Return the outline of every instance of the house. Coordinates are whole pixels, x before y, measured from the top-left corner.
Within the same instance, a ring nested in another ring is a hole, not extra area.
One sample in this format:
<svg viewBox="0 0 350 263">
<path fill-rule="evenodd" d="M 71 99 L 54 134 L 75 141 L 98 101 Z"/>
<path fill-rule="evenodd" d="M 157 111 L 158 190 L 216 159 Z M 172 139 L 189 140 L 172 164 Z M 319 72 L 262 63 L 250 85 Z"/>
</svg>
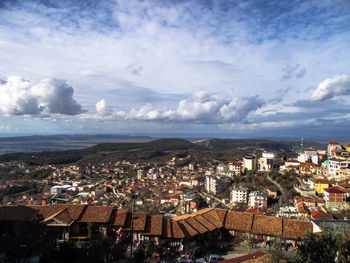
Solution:
<svg viewBox="0 0 350 263">
<path fill-rule="evenodd" d="M 333 186 L 333 187 L 326 188 L 324 194 L 325 207 L 328 208 L 333 208 L 344 209 L 346 202 L 346 193 L 341 187 L 337 186 Z"/>
<path fill-rule="evenodd" d="M 229 162 L 229 173 L 230 171 L 233 175 L 237 176 L 240 176 L 242 172 L 242 163 L 240 162 Z"/>
<path fill-rule="evenodd" d="M 337 150 L 342 150 L 342 146 L 339 143 L 335 142 L 330 142 L 327 147 L 327 153 L 329 157 L 331 156 L 332 152 L 332 151 Z"/>
<path fill-rule="evenodd" d="M 267 197 L 268 197 L 266 193 L 262 193 L 257 191 L 252 191 L 254 192 L 250 192 L 248 198 L 248 206 L 252 208 L 259 209 L 267 209 Z"/>
<path fill-rule="evenodd" d="M 311 179 L 310 180 L 310 188 L 314 189 L 318 194 L 323 194 L 326 188 L 328 188 L 330 186 L 330 182 L 328 180 L 324 179 L 319 179 L 313 178 Z"/>
</svg>

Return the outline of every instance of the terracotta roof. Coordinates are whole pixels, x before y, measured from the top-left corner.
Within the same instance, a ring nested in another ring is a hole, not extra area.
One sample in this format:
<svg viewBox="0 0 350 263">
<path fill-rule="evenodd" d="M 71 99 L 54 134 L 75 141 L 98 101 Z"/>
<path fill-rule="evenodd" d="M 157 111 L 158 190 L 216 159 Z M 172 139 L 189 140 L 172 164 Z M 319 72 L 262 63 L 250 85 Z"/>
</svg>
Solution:
<svg viewBox="0 0 350 263">
<path fill-rule="evenodd" d="M 255 214 L 233 211 L 228 211 L 225 222 L 225 228 L 232 230 L 245 231 L 250 231 L 252 226 L 254 215 Z"/>
<path fill-rule="evenodd" d="M 259 234 L 275 236 L 283 234 L 282 233 L 282 218 L 275 217 L 271 216 L 259 215 L 255 215 L 254 217 L 252 229 L 252 233 Z"/>
<path fill-rule="evenodd" d="M 325 189 L 324 190 L 329 193 L 344 193 L 346 192 L 339 187 L 335 186 L 334 187 L 330 187 Z"/>
<path fill-rule="evenodd" d="M 317 218 L 326 214 L 325 212 L 318 210 L 313 210 L 315 211 L 311 211 L 311 215 L 313 218 Z"/>
<path fill-rule="evenodd" d="M 170 219 L 171 223 L 172 237 L 172 238 L 177 239 L 181 239 L 185 237 L 185 234 L 182 229 L 178 222 L 171 220 Z"/>
<path fill-rule="evenodd" d="M 214 210 L 219 218 L 221 224 L 224 225 L 226 215 L 227 211 L 228 210 L 222 209 L 216 209 Z"/>
<path fill-rule="evenodd" d="M 195 219 L 195 218 L 192 217 L 185 220 L 188 223 L 196 230 L 201 234 L 203 234 L 209 231 L 208 230 L 208 229 L 203 226 L 200 222 Z"/>
<path fill-rule="evenodd" d="M 66 208 L 46 218 L 44 221 L 45 222 L 49 221 L 53 219 L 56 219 L 64 224 L 69 225 L 75 221 L 70 217 L 70 216 L 67 208 Z"/>
<path fill-rule="evenodd" d="M 145 229 L 147 214 L 144 212 L 135 212 L 134 215 L 133 221 L 133 225 L 134 231 L 145 231 Z M 131 218 L 132 214 L 129 212 L 126 219 L 125 225 L 123 229 L 123 230 L 127 231 L 131 231 Z"/>
<path fill-rule="evenodd" d="M 223 226 L 223 224 L 218 215 L 214 210 L 212 210 L 202 215 L 205 218 L 211 223 L 215 225 L 218 228 L 222 228 Z"/>
<path fill-rule="evenodd" d="M 172 219 L 172 220 L 177 221 L 183 220 L 190 217 L 194 217 L 198 215 L 201 215 L 213 210 L 213 208 L 207 208 L 203 209 L 191 214 L 186 214 L 178 216 L 174 216 Z"/>
<path fill-rule="evenodd" d="M 294 220 L 290 219 L 284 219 L 283 226 L 283 234 L 286 238 L 291 239 L 296 239 L 294 240 L 303 239 L 304 237 L 304 235 L 307 231 L 312 232 L 313 232 L 313 225 L 311 222 Z"/>
<path fill-rule="evenodd" d="M 210 231 L 212 231 L 216 229 L 217 229 L 217 227 L 209 221 L 203 216 L 201 215 L 199 215 L 194 218 L 198 221 L 206 228 Z"/>
<path fill-rule="evenodd" d="M 164 238 L 170 238 L 168 239 L 172 238 L 172 234 L 171 223 L 172 220 L 168 218 L 164 219 L 163 217 L 163 225 L 162 223 L 163 227 L 162 236 Z"/>
<path fill-rule="evenodd" d="M 116 217 L 114 222 L 114 226 L 116 226 L 123 227 L 125 224 L 126 219 L 128 211 L 127 210 L 119 209 L 117 211 Z"/>
<path fill-rule="evenodd" d="M 38 211 L 40 215 L 42 215 L 44 219 L 48 218 L 50 216 L 62 210 L 67 208 L 69 213 L 70 218 L 77 221 L 82 214 L 86 205 L 82 205 L 64 204 L 58 204 L 56 205 L 43 206 L 37 205 L 29 205 L 28 207 L 32 208 Z"/>
<path fill-rule="evenodd" d="M 163 216 L 161 215 L 155 215 L 147 217 L 145 231 L 144 235 L 149 236 L 160 236 L 162 235 L 163 221 Z"/>
<path fill-rule="evenodd" d="M 0 206 L 0 221 L 17 221 L 26 220 L 38 216 L 38 211 L 32 208 L 25 206 Z"/>
<path fill-rule="evenodd" d="M 178 223 L 182 231 L 185 235 L 185 237 L 192 237 L 198 234 L 199 234 L 197 230 L 196 230 L 189 224 L 185 221 L 183 220 L 179 220 L 181 221 L 173 221 L 173 223 Z"/>
<path fill-rule="evenodd" d="M 113 208 L 112 206 L 88 206 L 81 217 L 78 221 L 78 222 L 87 223 L 108 223 L 110 219 Z"/>
</svg>

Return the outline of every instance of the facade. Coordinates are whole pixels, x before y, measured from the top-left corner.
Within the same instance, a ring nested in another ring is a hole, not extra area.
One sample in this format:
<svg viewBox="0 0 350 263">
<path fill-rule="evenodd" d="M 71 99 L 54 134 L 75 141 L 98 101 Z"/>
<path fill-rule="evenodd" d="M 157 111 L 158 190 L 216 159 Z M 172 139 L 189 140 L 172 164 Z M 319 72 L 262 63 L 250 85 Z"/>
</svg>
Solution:
<svg viewBox="0 0 350 263">
<path fill-rule="evenodd" d="M 327 149 L 327 153 L 329 157 L 331 156 L 332 152 L 332 151 L 337 150 L 342 150 L 342 148 L 340 144 L 336 142 L 330 142 L 328 145 Z"/>
<path fill-rule="evenodd" d="M 247 188 L 243 187 L 236 187 L 238 188 L 233 188 L 230 192 L 230 203 L 247 203 L 247 199 L 248 195 Z"/>
<path fill-rule="evenodd" d="M 333 208 L 344 209 L 346 202 L 346 193 L 341 187 L 335 186 L 334 187 L 330 187 L 325 189 L 324 195 L 324 199 L 326 208 Z"/>
<path fill-rule="evenodd" d="M 340 170 L 346 170 L 350 169 L 350 161 L 346 160 L 334 159 L 329 159 L 328 162 L 328 175 L 331 176 L 340 176 Z"/>
<path fill-rule="evenodd" d="M 221 178 L 217 176 L 214 176 L 208 175 L 207 174 L 205 183 L 206 191 L 209 193 L 211 193 L 215 195 L 220 193 L 224 191 L 226 189 L 227 185 L 227 181 L 225 178 Z"/>
<path fill-rule="evenodd" d="M 248 198 L 248 206 L 255 209 L 267 209 L 267 197 L 268 197 L 266 193 L 262 193 L 258 191 L 252 191 L 254 192 L 250 192 Z"/>
<path fill-rule="evenodd" d="M 237 176 L 240 176 L 242 172 L 242 163 L 240 162 L 230 162 L 229 165 L 229 173 L 230 171 L 233 175 Z"/>
<path fill-rule="evenodd" d="M 256 157 L 253 155 L 247 155 L 243 157 L 243 169 L 252 170 L 256 170 L 257 168 L 257 164 Z"/>
</svg>

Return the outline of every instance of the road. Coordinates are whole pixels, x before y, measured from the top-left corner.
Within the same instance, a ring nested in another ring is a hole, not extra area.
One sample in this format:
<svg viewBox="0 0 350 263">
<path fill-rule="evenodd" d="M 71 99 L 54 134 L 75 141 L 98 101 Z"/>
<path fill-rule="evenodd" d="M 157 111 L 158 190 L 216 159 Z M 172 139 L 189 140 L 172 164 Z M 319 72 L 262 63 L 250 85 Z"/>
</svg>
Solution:
<svg viewBox="0 0 350 263">
<path fill-rule="evenodd" d="M 281 195 L 282 196 L 278 197 L 278 201 L 275 205 L 274 210 L 274 214 L 276 215 L 280 208 L 282 204 L 287 202 L 288 201 L 285 193 L 282 186 L 275 181 L 269 177 L 268 173 L 263 173 L 263 176 L 272 183 L 274 184 L 281 194 Z"/>
</svg>

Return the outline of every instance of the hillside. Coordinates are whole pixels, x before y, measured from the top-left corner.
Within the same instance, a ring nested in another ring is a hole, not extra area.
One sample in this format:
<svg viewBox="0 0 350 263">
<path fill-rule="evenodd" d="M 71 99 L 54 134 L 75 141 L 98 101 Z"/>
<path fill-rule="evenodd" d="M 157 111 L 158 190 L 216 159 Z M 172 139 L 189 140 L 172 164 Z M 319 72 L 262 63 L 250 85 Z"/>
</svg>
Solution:
<svg viewBox="0 0 350 263">
<path fill-rule="evenodd" d="M 278 152 L 289 152 L 296 151 L 300 150 L 300 142 L 294 141 L 275 141 L 263 139 L 208 139 L 202 140 L 195 142 L 195 144 L 200 145 L 209 149 L 216 151 L 226 151 L 249 150 L 262 150 Z M 304 142 L 304 147 L 310 147 L 321 148 L 321 149 L 325 148 L 326 144 L 313 142 Z"/>
<path fill-rule="evenodd" d="M 100 144 L 83 149 L 60 151 L 28 153 L 17 153 L 5 154 L 0 156 L 0 162 L 17 161 L 22 161 L 32 165 L 45 164 L 63 164 L 72 163 L 85 160 L 97 161 L 105 159 L 110 161 L 123 159 L 128 160 L 145 160 L 159 158 L 165 156 L 170 152 L 174 152 L 184 150 L 197 149 L 199 150 L 204 149 L 200 146 L 192 143 L 186 140 L 180 139 L 160 139 L 149 142 L 141 143 L 108 143 Z"/>
</svg>

